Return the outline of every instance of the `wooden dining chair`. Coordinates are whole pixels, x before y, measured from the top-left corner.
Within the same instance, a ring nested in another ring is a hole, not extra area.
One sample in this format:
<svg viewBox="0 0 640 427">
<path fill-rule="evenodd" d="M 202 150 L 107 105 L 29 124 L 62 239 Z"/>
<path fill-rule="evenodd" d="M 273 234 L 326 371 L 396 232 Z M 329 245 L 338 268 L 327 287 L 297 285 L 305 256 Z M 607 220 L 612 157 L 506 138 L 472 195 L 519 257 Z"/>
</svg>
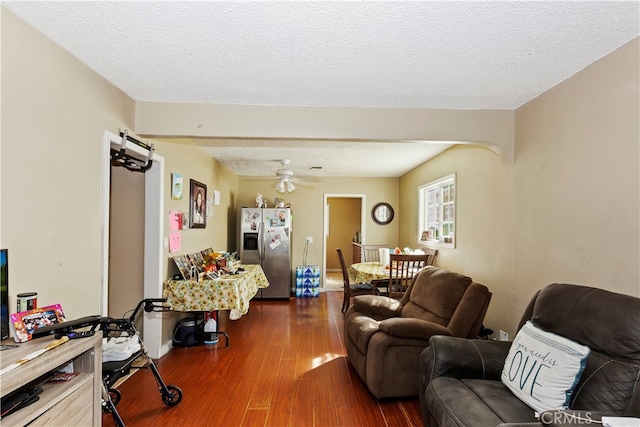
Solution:
<svg viewBox="0 0 640 427">
<path fill-rule="evenodd" d="M 389 277 L 387 283 L 376 282 L 376 288 L 386 287 L 386 293 L 390 298 L 398 299 L 402 297 L 410 285 L 414 275 L 423 268 L 428 265 L 430 258 L 433 259 L 433 256 L 428 254 L 411 255 L 397 254 L 390 254 L 390 260 Z"/>
<path fill-rule="evenodd" d="M 341 311 L 344 313 L 349 306 L 351 296 L 371 294 L 375 294 L 376 290 L 371 283 L 361 283 L 351 284 L 350 281 L 347 268 L 341 248 L 336 249 L 340 263 L 343 277 L 343 302 Z"/>
<path fill-rule="evenodd" d="M 388 245 L 362 245 L 362 251 L 361 256 L 362 262 L 371 262 L 380 261 L 379 248 L 388 248 Z"/>
<path fill-rule="evenodd" d="M 437 254 L 437 250 L 435 249 L 425 248 L 420 249 L 429 257 L 427 263 L 424 265 L 434 265 L 435 258 Z"/>
</svg>

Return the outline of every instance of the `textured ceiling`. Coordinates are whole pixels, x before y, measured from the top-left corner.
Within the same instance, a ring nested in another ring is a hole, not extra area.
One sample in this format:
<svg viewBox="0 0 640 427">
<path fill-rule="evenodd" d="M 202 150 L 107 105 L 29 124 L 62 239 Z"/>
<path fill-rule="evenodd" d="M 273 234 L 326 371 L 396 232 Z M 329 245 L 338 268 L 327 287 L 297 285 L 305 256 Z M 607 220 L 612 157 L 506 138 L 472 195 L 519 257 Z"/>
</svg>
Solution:
<svg viewBox="0 0 640 427">
<path fill-rule="evenodd" d="M 639 1 L 513 1 L 387 1 L 317 2 L 303 1 L 157 2 L 101 1 L 67 2 L 1 2 L 5 6 L 134 99 L 144 101 L 254 105 L 474 109 L 515 109 L 639 35 Z M 274 158 L 291 158 L 293 167 L 305 157 L 329 158 L 330 164 L 348 166 L 340 157 L 319 151 L 310 142 L 306 154 L 292 151 L 294 147 L 282 146 Z M 375 148 L 361 146 L 357 159 L 389 154 L 381 144 Z M 237 158 L 261 151 L 256 148 L 248 152 L 239 147 L 235 155 L 223 149 L 211 151 Z M 415 158 L 409 142 L 402 149 Z M 234 169 L 238 174 L 254 175 L 248 170 Z M 417 151 L 424 152 L 425 144 L 416 144 Z"/>
<path fill-rule="evenodd" d="M 242 176 L 275 176 L 275 170 L 282 168 L 281 160 L 290 160 L 289 168 L 300 178 L 339 177 L 397 177 L 416 167 L 450 147 L 451 143 L 415 142 L 330 141 L 270 140 L 242 140 L 202 139 L 197 141 L 205 150 L 234 170 L 243 171 Z"/>
</svg>

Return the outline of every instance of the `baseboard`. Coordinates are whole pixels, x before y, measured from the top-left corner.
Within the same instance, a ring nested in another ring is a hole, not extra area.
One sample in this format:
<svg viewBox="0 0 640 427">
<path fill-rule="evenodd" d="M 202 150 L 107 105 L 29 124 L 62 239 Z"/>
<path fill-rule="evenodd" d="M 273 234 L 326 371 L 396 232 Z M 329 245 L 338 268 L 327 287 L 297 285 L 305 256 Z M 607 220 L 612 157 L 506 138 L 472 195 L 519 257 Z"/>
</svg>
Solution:
<svg viewBox="0 0 640 427">
<path fill-rule="evenodd" d="M 172 348 L 172 341 L 168 341 L 161 346 L 160 353 L 160 357 L 161 357 L 167 354 Z"/>
</svg>

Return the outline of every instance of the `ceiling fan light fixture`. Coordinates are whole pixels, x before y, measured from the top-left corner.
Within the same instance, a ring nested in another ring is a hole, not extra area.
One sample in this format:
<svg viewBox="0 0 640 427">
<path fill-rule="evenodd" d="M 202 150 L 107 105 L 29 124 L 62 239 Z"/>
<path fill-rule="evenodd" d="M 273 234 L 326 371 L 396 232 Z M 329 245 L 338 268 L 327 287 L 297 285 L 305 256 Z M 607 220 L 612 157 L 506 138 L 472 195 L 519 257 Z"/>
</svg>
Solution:
<svg viewBox="0 0 640 427">
<path fill-rule="evenodd" d="M 279 193 L 284 193 L 285 190 L 284 181 L 280 181 L 275 187 L 276 191 L 281 192 Z"/>
<path fill-rule="evenodd" d="M 294 184 L 289 181 L 287 181 L 286 184 L 286 188 L 288 192 L 293 192 L 296 188 Z"/>
</svg>

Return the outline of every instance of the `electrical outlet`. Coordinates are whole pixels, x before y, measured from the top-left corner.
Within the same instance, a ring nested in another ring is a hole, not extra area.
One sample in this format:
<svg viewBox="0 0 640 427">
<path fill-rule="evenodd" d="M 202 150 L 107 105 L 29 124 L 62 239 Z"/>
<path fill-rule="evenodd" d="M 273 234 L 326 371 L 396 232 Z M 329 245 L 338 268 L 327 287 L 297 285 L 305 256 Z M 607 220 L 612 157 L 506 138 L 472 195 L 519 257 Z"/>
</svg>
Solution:
<svg viewBox="0 0 640 427">
<path fill-rule="evenodd" d="M 508 341 L 509 339 L 508 335 L 505 331 L 501 330 L 499 332 L 499 340 L 502 341 Z"/>
<path fill-rule="evenodd" d="M 306 243 L 311 244 L 313 243 L 313 237 L 306 237 Z"/>
</svg>

